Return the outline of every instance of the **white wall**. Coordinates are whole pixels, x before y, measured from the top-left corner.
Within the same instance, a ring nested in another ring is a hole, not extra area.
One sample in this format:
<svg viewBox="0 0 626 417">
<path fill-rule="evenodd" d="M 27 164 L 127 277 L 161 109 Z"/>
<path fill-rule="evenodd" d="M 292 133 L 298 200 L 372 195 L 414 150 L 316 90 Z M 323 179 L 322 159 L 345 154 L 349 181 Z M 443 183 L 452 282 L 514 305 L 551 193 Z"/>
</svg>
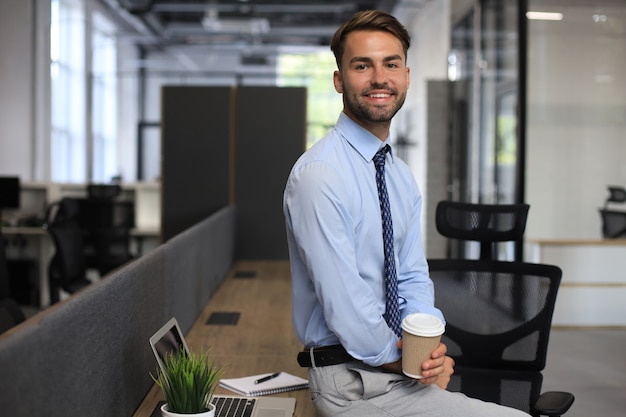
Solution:
<svg viewBox="0 0 626 417">
<path fill-rule="evenodd" d="M 33 103 L 33 74 L 35 62 L 31 46 L 33 42 L 33 32 L 34 0 L 3 0 L 0 16 L 0 175 L 18 175 L 23 179 L 32 179 L 34 130 Z"/>
<path fill-rule="evenodd" d="M 561 22 L 529 21 L 527 160 L 526 179 L 527 202 L 531 205 L 526 233 L 528 239 L 601 239 L 601 223 L 598 211 L 608 194 L 606 186 L 610 184 L 626 186 L 626 23 L 626 6 L 600 9 L 610 18 L 606 23 L 595 23 L 591 16 L 599 9 L 579 6 L 562 7 L 563 1 L 559 9 L 565 16 Z"/>
</svg>

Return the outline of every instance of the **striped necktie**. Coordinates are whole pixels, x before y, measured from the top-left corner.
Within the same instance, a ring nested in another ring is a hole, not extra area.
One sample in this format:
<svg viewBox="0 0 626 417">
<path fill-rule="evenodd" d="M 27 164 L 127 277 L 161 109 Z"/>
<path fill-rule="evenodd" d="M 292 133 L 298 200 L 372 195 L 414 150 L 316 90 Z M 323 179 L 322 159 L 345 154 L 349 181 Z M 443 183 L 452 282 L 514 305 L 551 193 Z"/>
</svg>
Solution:
<svg viewBox="0 0 626 417">
<path fill-rule="evenodd" d="M 394 254 L 393 229 L 388 195 L 385 180 L 385 173 L 384 169 L 386 153 L 390 151 L 390 146 L 386 145 L 376 153 L 373 159 L 376 169 L 376 180 L 381 211 L 384 248 L 384 270 L 385 274 L 386 308 L 384 317 L 388 325 L 395 334 L 399 337 L 402 335 L 400 313 L 398 305 L 398 298 L 397 275 Z"/>
</svg>

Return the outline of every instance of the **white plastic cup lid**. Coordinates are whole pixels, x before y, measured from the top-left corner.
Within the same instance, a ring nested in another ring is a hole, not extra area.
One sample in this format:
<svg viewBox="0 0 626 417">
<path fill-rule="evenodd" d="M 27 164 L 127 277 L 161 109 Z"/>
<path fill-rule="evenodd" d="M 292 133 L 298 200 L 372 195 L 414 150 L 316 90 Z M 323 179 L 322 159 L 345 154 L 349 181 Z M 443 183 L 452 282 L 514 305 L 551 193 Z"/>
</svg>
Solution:
<svg viewBox="0 0 626 417">
<path fill-rule="evenodd" d="M 432 315 L 424 313 L 412 313 L 405 317 L 402 323 L 402 328 L 409 333 L 420 336 L 431 337 L 442 335 L 444 333 L 445 327 L 441 319 Z"/>
</svg>

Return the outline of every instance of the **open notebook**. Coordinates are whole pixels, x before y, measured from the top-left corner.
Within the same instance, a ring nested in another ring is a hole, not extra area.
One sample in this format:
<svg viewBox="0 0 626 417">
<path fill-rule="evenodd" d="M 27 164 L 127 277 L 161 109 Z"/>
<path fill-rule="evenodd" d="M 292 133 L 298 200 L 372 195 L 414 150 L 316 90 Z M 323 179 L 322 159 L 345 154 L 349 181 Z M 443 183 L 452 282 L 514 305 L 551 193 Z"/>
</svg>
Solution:
<svg viewBox="0 0 626 417">
<path fill-rule="evenodd" d="M 219 395 L 214 395 L 211 402 L 216 405 L 216 410 L 215 417 L 292 417 L 295 410 L 296 398 L 276 397 L 243 397 Z M 151 337 L 149 341 L 160 369 L 163 369 L 163 362 L 166 355 L 173 352 L 178 349 L 184 349 L 189 352 L 187 345 L 176 319 L 172 318 L 160 329 Z M 160 411 L 155 408 L 153 415 L 160 415 Z"/>
<path fill-rule="evenodd" d="M 308 380 L 284 372 L 280 372 L 276 377 L 271 374 L 263 374 L 238 378 L 223 379 L 219 382 L 221 386 L 242 395 L 251 396 L 256 396 L 269 395 L 289 391 L 308 388 Z"/>
</svg>

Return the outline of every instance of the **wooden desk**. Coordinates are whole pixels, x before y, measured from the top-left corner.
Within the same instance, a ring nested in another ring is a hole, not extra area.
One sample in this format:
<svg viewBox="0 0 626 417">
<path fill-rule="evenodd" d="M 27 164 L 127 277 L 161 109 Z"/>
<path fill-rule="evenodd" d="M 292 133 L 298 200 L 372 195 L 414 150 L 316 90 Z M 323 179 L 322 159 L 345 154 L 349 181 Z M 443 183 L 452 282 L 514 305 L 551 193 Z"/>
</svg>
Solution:
<svg viewBox="0 0 626 417">
<path fill-rule="evenodd" d="M 238 261 L 233 267 L 229 275 L 215 293 L 186 336 L 187 343 L 192 351 L 204 348 L 210 348 L 218 364 L 226 366 L 224 378 L 232 378 L 279 371 L 284 371 L 308 379 L 307 369 L 299 367 L 295 357 L 302 347 L 296 337 L 291 322 L 291 285 L 288 261 Z M 299 390 L 276 395 L 296 398 L 295 417 L 314 417 L 315 413 L 310 397 L 309 390 Z M 164 398 L 159 388 L 154 385 L 136 412 L 133 417 L 150 417 L 158 402 Z M 240 313 L 237 325 L 223 325 L 205 324 L 212 314 L 221 312 Z M 256 277 L 237 277 L 237 272 L 256 272 Z M 220 387 L 216 393 L 231 395 L 237 395 Z"/>
<path fill-rule="evenodd" d="M 531 261 L 557 265 L 562 269 L 563 274 L 552 322 L 553 326 L 576 327 L 626 327 L 626 272 L 626 239 L 602 239 L 560 240 L 536 239 L 526 242 L 530 245 Z"/>
</svg>

